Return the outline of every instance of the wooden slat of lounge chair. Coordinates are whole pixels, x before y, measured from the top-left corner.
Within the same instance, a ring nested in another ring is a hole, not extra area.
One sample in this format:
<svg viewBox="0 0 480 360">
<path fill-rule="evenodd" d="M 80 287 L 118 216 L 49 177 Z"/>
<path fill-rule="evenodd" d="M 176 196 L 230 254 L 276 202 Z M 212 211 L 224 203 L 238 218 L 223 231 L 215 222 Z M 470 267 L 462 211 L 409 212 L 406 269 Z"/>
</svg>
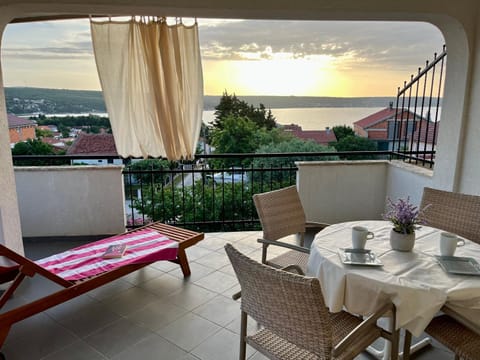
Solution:
<svg viewBox="0 0 480 360">
<path fill-rule="evenodd" d="M 188 277 L 191 273 L 188 261 L 186 254 L 185 249 L 195 244 L 204 239 L 204 233 L 199 233 L 194 231 L 173 226 L 169 225 L 159 222 L 155 222 L 132 231 L 136 231 L 142 229 L 151 229 L 155 230 L 171 239 L 179 242 L 178 256 L 176 260 L 170 260 L 173 262 L 179 264 L 185 277 Z"/>
<path fill-rule="evenodd" d="M 65 288 L 29 303 L 10 310 L 0 314 L 0 347 L 2 346 L 7 336 L 12 325 L 18 322 L 85 293 L 151 264 L 151 262 L 125 265 L 98 275 L 76 281 L 72 281 L 66 280 L 50 272 L 29 259 L 22 256 L 0 244 L 0 256 L 4 256 L 19 265 L 11 268 L 15 270 L 18 269 L 11 285 L 0 298 L 0 309 L 12 295 L 15 290 L 23 280 L 27 276 L 31 277 L 37 274 L 42 276 L 64 287 Z M 195 244 L 204 238 L 204 234 L 171 226 L 157 222 L 125 233 L 134 233 L 142 229 L 153 229 L 179 243 L 178 255 L 177 259 L 172 261 L 177 263 L 181 266 L 184 276 L 190 276 L 190 271 L 188 261 L 186 256 L 185 249 Z M 9 273 L 9 277 L 14 275 Z"/>
</svg>

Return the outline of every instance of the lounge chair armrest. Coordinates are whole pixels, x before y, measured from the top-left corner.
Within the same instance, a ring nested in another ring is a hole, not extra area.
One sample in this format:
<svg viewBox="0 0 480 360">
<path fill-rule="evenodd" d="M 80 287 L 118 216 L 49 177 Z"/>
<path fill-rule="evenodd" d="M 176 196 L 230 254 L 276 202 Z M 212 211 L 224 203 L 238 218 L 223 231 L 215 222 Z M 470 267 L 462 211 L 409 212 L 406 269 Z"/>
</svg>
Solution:
<svg viewBox="0 0 480 360">
<path fill-rule="evenodd" d="M 278 246 L 302 252 L 309 254 L 310 250 L 306 248 L 292 244 L 287 243 L 279 241 L 273 241 L 265 239 L 260 238 L 256 240 L 258 241 L 258 242 L 263 244 L 270 245 Z"/>
<path fill-rule="evenodd" d="M 387 313 L 391 312 L 393 317 L 395 314 L 395 306 L 391 303 L 387 303 L 379 308 L 376 312 L 368 317 L 353 330 L 333 348 L 333 355 L 336 356 L 345 351 L 349 347 L 358 342 L 358 339 L 362 337 L 362 334 L 366 333 L 371 331 L 371 326 L 375 324 L 379 318 L 384 317 Z"/>
</svg>

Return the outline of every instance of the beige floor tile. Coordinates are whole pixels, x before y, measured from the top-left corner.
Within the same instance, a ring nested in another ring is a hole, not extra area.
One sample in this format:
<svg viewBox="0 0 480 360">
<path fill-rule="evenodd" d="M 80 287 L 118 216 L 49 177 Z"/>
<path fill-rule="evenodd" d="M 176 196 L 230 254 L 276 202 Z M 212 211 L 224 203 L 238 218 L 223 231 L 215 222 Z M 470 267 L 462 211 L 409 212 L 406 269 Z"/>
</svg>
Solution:
<svg viewBox="0 0 480 360">
<path fill-rule="evenodd" d="M 219 271 L 216 271 L 206 276 L 195 282 L 195 284 L 203 287 L 209 290 L 214 292 L 221 293 L 225 291 L 233 286 L 237 283 L 237 279 L 233 276 Z"/>
<path fill-rule="evenodd" d="M 106 357 L 112 357 L 128 349 L 135 344 L 151 335 L 151 331 L 145 328 L 141 327 L 126 319 L 121 319 L 101 329 L 88 336 L 84 339 L 88 344 Z"/>
<path fill-rule="evenodd" d="M 192 313 L 189 313 L 163 328 L 156 333 L 185 350 L 189 352 L 221 329 L 221 327 L 199 316 Z"/>
<path fill-rule="evenodd" d="M 238 359 L 239 343 L 239 335 L 225 329 L 222 329 L 206 340 L 194 349 L 192 350 L 192 354 L 203 360 L 234 360 Z M 253 354 L 254 350 L 251 348 L 247 348 L 247 357 Z"/>
<path fill-rule="evenodd" d="M 216 293 L 194 284 L 190 284 L 187 286 L 185 286 L 175 292 L 163 298 L 166 301 L 175 305 L 183 308 L 190 311 L 201 305 L 206 303 L 217 295 Z"/>
<path fill-rule="evenodd" d="M 219 295 L 202 305 L 193 310 L 192 312 L 200 316 L 221 326 L 225 326 L 231 322 L 237 317 L 240 312 L 240 303 L 221 295 Z"/>
<path fill-rule="evenodd" d="M 162 300 L 158 300 L 128 315 L 127 318 L 133 322 L 141 326 L 149 329 L 153 331 L 156 331 L 183 316 L 188 312 L 188 310 Z"/>
<path fill-rule="evenodd" d="M 157 300 L 156 296 L 150 292 L 142 288 L 138 287 L 133 287 L 113 297 L 107 301 L 109 306 L 110 310 L 119 314 L 125 316 Z"/>
<path fill-rule="evenodd" d="M 156 334 L 152 334 L 119 354 L 113 357 L 112 360 L 130 360 L 134 359 L 149 360 L 157 360 L 161 359 L 170 360 L 183 360 L 189 354 L 177 346 Z"/>
</svg>

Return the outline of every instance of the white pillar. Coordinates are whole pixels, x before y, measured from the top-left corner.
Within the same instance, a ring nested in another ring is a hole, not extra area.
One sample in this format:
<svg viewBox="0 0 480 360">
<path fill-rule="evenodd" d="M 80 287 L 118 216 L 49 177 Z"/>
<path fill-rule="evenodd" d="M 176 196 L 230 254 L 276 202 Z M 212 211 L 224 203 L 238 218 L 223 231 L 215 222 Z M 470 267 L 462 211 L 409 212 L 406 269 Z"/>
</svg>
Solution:
<svg viewBox="0 0 480 360">
<path fill-rule="evenodd" d="M 7 116 L 1 64 L 0 61 L 0 189 L 3 189 L 0 193 L 0 242 L 13 250 L 23 254 L 23 244 L 21 231 L 20 218 L 13 167 L 10 144 Z M 3 13 L 0 17 L 0 35 L 3 35 L 3 31 L 9 20 L 7 14 Z"/>
</svg>

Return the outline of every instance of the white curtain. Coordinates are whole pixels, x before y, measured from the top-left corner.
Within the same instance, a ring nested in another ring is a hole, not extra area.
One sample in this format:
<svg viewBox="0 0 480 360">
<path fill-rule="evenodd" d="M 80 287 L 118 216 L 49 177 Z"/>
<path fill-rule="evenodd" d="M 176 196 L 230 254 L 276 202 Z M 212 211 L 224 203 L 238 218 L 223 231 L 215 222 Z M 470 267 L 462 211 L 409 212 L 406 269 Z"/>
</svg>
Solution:
<svg viewBox="0 0 480 360">
<path fill-rule="evenodd" d="M 186 26 L 180 22 L 174 25 L 168 25 L 165 19 L 139 19 L 126 22 L 90 22 L 96 64 L 111 125 L 118 153 L 122 156 L 165 157 L 171 160 L 192 158 L 195 153 L 202 120 L 203 102 L 203 80 L 197 23 L 191 26 Z"/>
</svg>

